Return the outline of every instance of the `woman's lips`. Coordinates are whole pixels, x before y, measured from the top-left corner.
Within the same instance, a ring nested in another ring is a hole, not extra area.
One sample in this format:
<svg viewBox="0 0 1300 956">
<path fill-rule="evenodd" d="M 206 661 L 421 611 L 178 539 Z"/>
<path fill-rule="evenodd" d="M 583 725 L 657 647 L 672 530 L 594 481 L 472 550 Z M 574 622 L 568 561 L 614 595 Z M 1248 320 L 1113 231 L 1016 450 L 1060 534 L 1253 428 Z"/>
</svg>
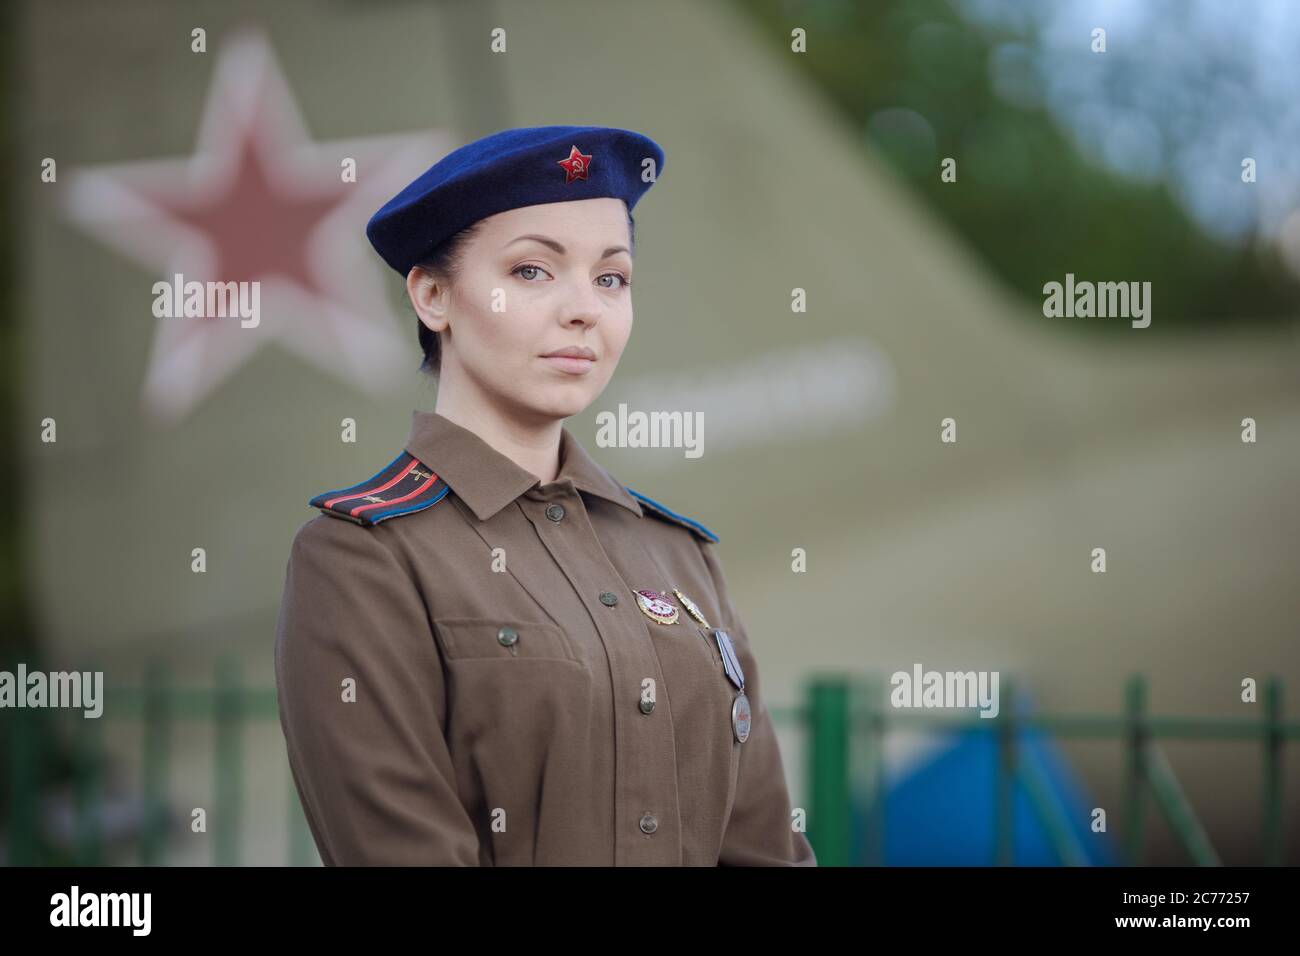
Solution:
<svg viewBox="0 0 1300 956">
<path fill-rule="evenodd" d="M 551 355 L 541 357 L 547 362 L 557 369 L 568 374 L 579 375 L 586 375 L 595 364 L 594 360 L 576 357 Z"/>
</svg>

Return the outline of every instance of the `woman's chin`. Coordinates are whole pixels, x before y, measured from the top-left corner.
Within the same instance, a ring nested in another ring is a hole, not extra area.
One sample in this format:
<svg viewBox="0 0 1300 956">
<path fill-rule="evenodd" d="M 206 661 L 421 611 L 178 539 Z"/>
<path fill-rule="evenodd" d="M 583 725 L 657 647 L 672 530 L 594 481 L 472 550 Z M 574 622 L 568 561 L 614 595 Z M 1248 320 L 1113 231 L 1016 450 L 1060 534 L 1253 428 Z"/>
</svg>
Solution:
<svg viewBox="0 0 1300 956">
<path fill-rule="evenodd" d="M 526 397 L 526 404 L 538 417 L 555 418 L 568 418 L 581 413 L 591 404 L 595 397 L 591 388 L 585 383 L 573 383 L 572 385 L 562 386 L 549 385 L 538 389 L 533 394 Z"/>
</svg>

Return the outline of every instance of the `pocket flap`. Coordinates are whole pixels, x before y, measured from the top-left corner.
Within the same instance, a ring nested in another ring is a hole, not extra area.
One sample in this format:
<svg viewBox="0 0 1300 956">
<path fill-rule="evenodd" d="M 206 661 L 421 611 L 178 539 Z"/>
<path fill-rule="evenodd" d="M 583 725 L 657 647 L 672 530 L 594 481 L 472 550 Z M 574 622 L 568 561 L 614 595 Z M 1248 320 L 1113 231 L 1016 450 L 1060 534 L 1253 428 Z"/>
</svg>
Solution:
<svg viewBox="0 0 1300 956">
<path fill-rule="evenodd" d="M 561 628 L 554 623 L 480 618 L 455 618 L 434 620 L 435 631 L 445 656 L 449 659 L 560 659 L 577 661 L 567 636 Z"/>
</svg>

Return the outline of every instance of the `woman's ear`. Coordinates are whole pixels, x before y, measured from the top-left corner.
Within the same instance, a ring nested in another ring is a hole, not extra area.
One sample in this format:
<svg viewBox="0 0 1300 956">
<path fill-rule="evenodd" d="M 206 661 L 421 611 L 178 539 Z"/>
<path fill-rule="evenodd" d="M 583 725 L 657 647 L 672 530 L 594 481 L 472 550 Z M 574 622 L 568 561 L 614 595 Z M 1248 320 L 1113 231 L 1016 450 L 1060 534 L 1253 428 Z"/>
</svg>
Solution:
<svg viewBox="0 0 1300 956">
<path fill-rule="evenodd" d="M 417 315 L 423 323 L 433 331 L 438 332 L 445 330 L 448 324 L 447 313 L 447 286 L 433 274 L 422 267 L 418 265 L 411 268 L 406 277 L 406 285 L 408 296 Z"/>
</svg>

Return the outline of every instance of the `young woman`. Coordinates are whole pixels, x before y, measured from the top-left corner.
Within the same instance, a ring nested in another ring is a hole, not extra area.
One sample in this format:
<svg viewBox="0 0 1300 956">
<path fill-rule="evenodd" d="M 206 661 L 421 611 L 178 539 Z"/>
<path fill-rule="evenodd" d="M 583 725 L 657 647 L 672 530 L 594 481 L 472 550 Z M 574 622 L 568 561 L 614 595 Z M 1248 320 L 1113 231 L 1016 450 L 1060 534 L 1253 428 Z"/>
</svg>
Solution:
<svg viewBox="0 0 1300 956">
<path fill-rule="evenodd" d="M 712 531 L 622 485 L 592 459 L 562 423 L 594 402 L 610 380 L 632 332 L 633 207 L 664 167 L 661 147 L 641 134 L 619 129 L 568 126 L 505 130 L 452 152 L 385 205 L 366 228 L 375 250 L 405 279 L 428 369 L 439 377 L 435 410 L 414 412 L 406 448 L 371 478 L 310 500 L 322 512 L 302 526 L 292 543 L 275 651 L 280 713 L 293 776 L 323 862 L 335 864 L 515 865 L 816 865 L 788 796 L 780 754 L 745 627 L 728 597 Z"/>
</svg>

